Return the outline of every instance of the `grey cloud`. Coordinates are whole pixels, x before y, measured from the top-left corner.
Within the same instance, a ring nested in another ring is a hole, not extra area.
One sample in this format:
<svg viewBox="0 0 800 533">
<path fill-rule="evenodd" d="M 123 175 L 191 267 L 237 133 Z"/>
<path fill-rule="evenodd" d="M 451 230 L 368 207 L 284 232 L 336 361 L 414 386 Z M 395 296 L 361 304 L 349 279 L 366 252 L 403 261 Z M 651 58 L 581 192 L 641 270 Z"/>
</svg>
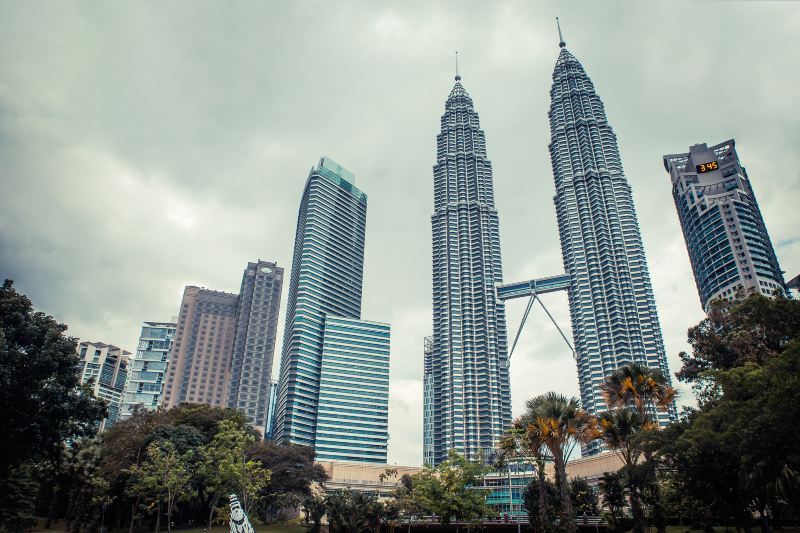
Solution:
<svg viewBox="0 0 800 533">
<path fill-rule="evenodd" d="M 392 394 L 403 399 L 391 413 L 390 461 L 409 464 L 420 463 L 422 338 L 430 333 L 430 223 L 435 136 L 453 75 L 453 52 L 458 48 L 464 82 L 479 111 L 493 165 L 506 280 L 559 273 L 562 269 L 547 148 L 550 77 L 557 52 L 554 16 L 560 15 L 568 44 L 592 77 L 619 139 L 624 166 L 633 189 L 672 370 L 678 370 L 677 352 L 686 348 L 686 328 L 702 318 L 661 155 L 686 150 L 691 143 L 736 138 L 785 271 L 800 272 L 800 247 L 796 240 L 800 128 L 794 102 L 800 89 L 799 59 L 800 12 L 786 2 L 559 3 L 487 2 L 172 2 L 60 3 L 0 1 L 0 274 L 10 277 L 43 309 L 71 325 L 71 334 L 134 348 L 141 320 L 164 319 L 176 313 L 183 284 L 192 283 L 235 292 L 246 262 L 261 257 L 289 267 L 297 209 L 308 170 L 323 152 L 354 172 L 369 197 L 363 316 L 393 323 Z M 512 392 L 516 414 L 527 398 L 550 389 L 577 395 L 575 368 L 564 344 L 539 310 L 526 328 L 512 364 Z M 547 299 L 555 316 L 568 328 L 569 318 L 564 294 Z M 509 304 L 509 331 L 514 334 L 525 304 Z"/>
</svg>

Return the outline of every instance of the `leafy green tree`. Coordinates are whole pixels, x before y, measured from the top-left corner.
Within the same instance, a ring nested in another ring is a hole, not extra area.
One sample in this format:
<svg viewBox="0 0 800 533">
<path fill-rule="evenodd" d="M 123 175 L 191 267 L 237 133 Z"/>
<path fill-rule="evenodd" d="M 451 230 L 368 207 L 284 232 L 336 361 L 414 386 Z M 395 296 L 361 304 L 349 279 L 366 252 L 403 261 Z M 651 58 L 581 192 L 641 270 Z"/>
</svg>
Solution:
<svg viewBox="0 0 800 533">
<path fill-rule="evenodd" d="M 191 463 L 194 452 L 190 450 L 184 453 L 180 453 L 174 443 L 168 440 L 163 440 L 152 443 L 148 446 L 145 459 L 141 464 L 132 466 L 129 471 L 131 478 L 128 488 L 129 493 L 141 494 L 149 504 L 151 508 L 155 505 L 157 514 L 156 525 L 156 532 L 158 532 L 163 505 L 167 516 L 167 530 L 171 533 L 172 517 L 177 503 L 188 499 L 193 495 L 190 486 L 192 476 Z"/>
<path fill-rule="evenodd" d="M 75 370 L 79 363 L 75 339 L 64 335 L 67 327 L 41 312 L 36 312 L 28 298 L 14 290 L 12 281 L 6 279 L 0 290 L 0 418 L 0 484 L 25 464 L 44 461 L 59 464 L 65 441 L 92 436 L 96 431 L 96 424 L 108 414 L 105 404 L 80 383 L 80 378 Z M 0 517 L 6 511 L 0 508 Z"/>
<path fill-rule="evenodd" d="M 560 496 L 562 528 L 573 533 L 576 529 L 575 517 L 569 494 L 569 486 L 566 474 L 566 459 L 575 445 L 592 440 L 594 436 L 593 431 L 594 421 L 590 415 L 581 409 L 579 400 L 551 392 L 531 399 L 526 404 L 527 411 L 523 418 L 529 423 L 525 431 L 533 442 L 541 442 L 549 451 L 553 459 L 556 482 Z"/>
<path fill-rule="evenodd" d="M 546 500 L 547 494 L 545 464 L 548 459 L 547 448 L 543 442 L 541 433 L 534 431 L 530 432 L 526 429 L 533 424 L 532 413 L 528 411 L 516 420 L 512 428 L 507 433 L 500 443 L 501 447 L 512 447 L 516 449 L 515 455 L 532 459 L 537 475 L 537 493 L 540 499 L 536 515 L 528 514 L 532 524 L 534 523 L 534 517 L 536 517 L 539 531 L 548 531 L 553 526 L 551 517 L 560 507 L 548 505 Z"/>
<path fill-rule="evenodd" d="M 649 367 L 641 363 L 633 362 L 620 367 L 606 376 L 600 387 L 607 404 L 612 409 L 625 407 L 635 409 L 644 428 L 656 422 L 651 419 L 648 407 L 665 410 L 673 404 L 677 391 L 669 384 L 667 379 L 659 369 Z"/>
<path fill-rule="evenodd" d="M 570 483 L 570 496 L 573 507 L 579 516 L 584 515 L 590 515 L 594 516 L 598 514 L 598 496 L 594 489 L 582 478 L 573 478 Z"/>
<path fill-rule="evenodd" d="M 311 495 L 311 487 L 313 483 L 321 483 L 327 480 L 328 476 L 324 468 L 315 462 L 315 453 L 312 447 L 289 444 L 280 444 L 270 441 L 258 440 L 247 449 L 248 457 L 261 463 L 271 474 L 267 482 L 259 493 L 259 503 L 255 511 L 261 520 L 267 523 L 275 519 L 278 511 L 282 508 L 295 506 Z"/>
<path fill-rule="evenodd" d="M 258 461 L 248 457 L 248 449 L 256 440 L 256 436 L 249 432 L 234 420 L 223 420 L 218 423 L 219 428 L 211 441 L 200 450 L 202 458 L 200 469 L 208 491 L 213 494 L 208 524 L 210 529 L 218 498 L 232 491 L 237 494 L 245 512 L 249 516 L 253 503 L 258 500 L 258 495 L 270 479 L 270 472 Z"/>
<path fill-rule="evenodd" d="M 800 336 L 800 301 L 788 299 L 779 295 L 771 299 L 757 293 L 747 294 L 740 290 L 735 300 L 715 299 L 710 304 L 707 318 L 688 330 L 688 341 L 692 348 L 692 355 L 682 352 L 680 356 L 683 365 L 677 375 L 680 380 L 694 384 L 702 402 L 714 398 L 716 394 L 715 380 L 710 370 L 728 370 L 749 363 L 760 365 L 782 353 L 790 342 Z"/>
<path fill-rule="evenodd" d="M 613 527 L 618 519 L 622 518 L 625 504 L 625 499 L 624 490 L 618 473 L 613 473 L 605 472 L 599 481 L 599 487 L 602 498 L 602 507 L 608 510 Z"/>
<path fill-rule="evenodd" d="M 8 531 L 19 532 L 30 529 L 36 522 L 34 512 L 34 498 L 36 493 L 37 485 L 29 464 L 18 468 L 5 478 L 0 480 L 0 528 Z"/>
<path fill-rule="evenodd" d="M 426 467 L 411 477 L 413 489 L 412 496 L 416 508 L 439 517 L 441 523 L 448 524 L 452 521 L 476 522 L 493 514 L 493 510 L 487 505 L 484 491 L 473 488 L 482 482 L 482 477 L 492 469 L 481 461 L 469 461 L 454 450 L 449 450 L 447 459 L 435 467 Z"/>
<path fill-rule="evenodd" d="M 380 530 L 380 522 L 383 515 L 383 504 L 377 500 L 375 495 L 349 490 L 329 491 L 325 496 L 324 502 L 329 524 L 329 533 L 369 533 Z"/>
<path fill-rule="evenodd" d="M 322 525 L 322 519 L 325 515 L 326 511 L 325 503 L 324 499 L 316 496 L 310 496 L 303 500 L 302 507 L 307 528 L 310 533 L 320 533 Z"/>
<path fill-rule="evenodd" d="M 528 514 L 530 523 L 535 531 L 546 532 L 553 530 L 553 524 L 549 521 L 543 522 L 540 517 L 549 517 L 555 515 L 560 507 L 560 503 L 557 489 L 554 483 L 546 479 L 542 483 L 538 479 L 530 481 L 523 491 L 523 504 Z M 542 506 L 546 507 L 544 510 Z"/>
</svg>

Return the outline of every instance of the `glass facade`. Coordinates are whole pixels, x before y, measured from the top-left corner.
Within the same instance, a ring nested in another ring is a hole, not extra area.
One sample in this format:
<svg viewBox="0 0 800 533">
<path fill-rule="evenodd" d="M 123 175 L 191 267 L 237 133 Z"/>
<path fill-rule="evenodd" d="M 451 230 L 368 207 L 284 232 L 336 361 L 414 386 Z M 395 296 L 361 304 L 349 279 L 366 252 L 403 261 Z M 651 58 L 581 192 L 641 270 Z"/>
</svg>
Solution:
<svg viewBox="0 0 800 533">
<path fill-rule="evenodd" d="M 326 316 L 324 321 L 322 357 L 316 431 L 314 445 L 318 459 L 386 463 L 388 438 L 389 358 L 390 352 L 390 326 L 386 324 L 338 317 Z"/>
<path fill-rule="evenodd" d="M 739 288 L 748 289 L 770 296 L 776 289 L 788 295 L 779 264 L 746 171 L 739 161 L 734 140 L 731 139 L 709 148 L 705 143 L 692 146 L 688 153 L 664 155 L 664 165 L 671 178 L 673 196 L 688 250 L 702 307 L 708 311 L 708 303 L 716 297 L 731 298 Z"/>
<path fill-rule="evenodd" d="M 433 291 L 433 335 L 430 358 L 426 362 L 430 399 L 425 441 L 430 443 L 429 455 L 435 465 L 444 460 L 450 448 L 473 459 L 493 451 L 496 442 L 511 423 L 511 404 L 507 354 L 507 336 L 504 304 L 496 299 L 495 284 L 502 282 L 498 213 L 494 203 L 491 161 L 487 158 L 485 138 L 470 96 L 456 75 L 456 82 L 445 104 L 445 111 L 441 118 L 441 131 L 437 137 L 437 158 L 434 167 L 434 211 L 432 219 Z"/>
<path fill-rule="evenodd" d="M 165 378 L 167 373 L 174 334 L 176 329 L 176 323 L 166 322 L 144 322 L 142 328 L 136 352 L 128 365 L 128 376 L 122 400 L 120 411 L 120 420 L 130 417 L 137 405 L 149 410 L 156 410 L 161 404 Z"/>
<path fill-rule="evenodd" d="M 289 289 L 275 423 L 275 441 L 313 446 L 316 438 L 325 319 L 330 316 L 360 320 L 367 196 L 354 185 L 353 175 L 328 158 L 322 157 L 308 177 L 300 205 Z"/>
<path fill-rule="evenodd" d="M 556 190 L 555 202 L 565 273 L 570 277 L 569 300 L 579 378 L 580 396 L 584 408 L 591 412 L 604 411 L 607 407 L 599 388 L 605 376 L 626 363 L 635 361 L 660 369 L 669 380 L 668 366 L 648 268 L 629 183 L 624 173 L 615 136 L 606 116 L 603 104 L 582 65 L 564 46 L 564 42 L 553 71 L 549 116 L 551 135 L 549 148 Z M 659 423 L 665 424 L 675 417 L 674 405 L 668 412 L 658 414 Z M 596 453 L 600 446 L 595 443 L 584 449 L 584 453 Z"/>
</svg>

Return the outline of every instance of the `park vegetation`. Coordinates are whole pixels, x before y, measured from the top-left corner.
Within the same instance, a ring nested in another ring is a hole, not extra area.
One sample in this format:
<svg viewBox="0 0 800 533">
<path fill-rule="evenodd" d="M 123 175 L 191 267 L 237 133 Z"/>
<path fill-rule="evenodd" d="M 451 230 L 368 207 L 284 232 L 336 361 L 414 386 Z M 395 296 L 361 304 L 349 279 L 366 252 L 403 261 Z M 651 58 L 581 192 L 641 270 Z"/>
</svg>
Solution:
<svg viewBox="0 0 800 533">
<path fill-rule="evenodd" d="M 0 417 L 0 454 L 0 529 L 18 532 L 33 525 L 36 516 L 45 517 L 47 528 L 57 519 L 64 519 L 68 532 L 93 531 L 103 527 L 136 530 L 170 531 L 175 527 L 205 527 L 227 518 L 228 494 L 236 493 L 249 516 L 264 523 L 276 520 L 281 509 L 294 506 L 311 493 L 311 484 L 328 478 L 323 468 L 314 463 L 314 451 L 308 447 L 277 444 L 263 440 L 260 434 L 249 427 L 243 414 L 234 410 L 193 404 L 155 411 L 138 410 L 131 418 L 118 422 L 101 434 L 95 434 L 99 423 L 107 414 L 105 404 L 79 382 L 76 340 L 65 335 L 66 326 L 33 309 L 31 302 L 6 281 L 0 290 L 0 400 L 4 416 Z"/>
<path fill-rule="evenodd" d="M 107 414 L 106 405 L 79 382 L 75 339 L 65 335 L 66 327 L 35 309 L 7 280 L 0 290 L 0 420 L 0 528 L 16 532 L 32 526 L 35 516 L 64 520 L 70 532 L 102 528 L 168 530 L 178 527 L 207 527 L 227 518 L 227 494 L 236 493 L 249 517 L 266 524 L 277 519 L 282 509 L 301 506 L 310 531 L 320 531 L 324 521 L 331 533 L 391 530 L 419 519 L 447 524 L 476 524 L 494 516 L 479 482 L 491 469 L 502 471 L 514 462 L 527 462 L 536 473 L 522 496 L 535 532 L 576 531 L 582 517 L 599 515 L 613 531 L 643 533 L 650 526 L 663 533 L 668 524 L 681 524 L 712 533 L 714 526 L 734 526 L 749 533 L 756 523 L 766 533 L 775 525 L 800 520 L 800 301 L 740 293 L 734 301 L 714 300 L 705 319 L 687 332 L 692 353 L 680 353 L 682 367 L 675 376 L 692 387 L 698 403 L 664 428 L 662 413 L 673 413 L 676 391 L 661 371 L 631 361 L 605 377 L 602 389 L 609 411 L 589 414 L 576 399 L 550 392 L 532 398 L 501 441 L 492 460 L 468 460 L 452 450 L 444 463 L 398 478 L 397 471 L 387 470 L 381 480 L 396 482 L 397 488 L 388 500 L 353 491 L 315 491 L 312 486 L 327 479 L 310 448 L 269 443 L 248 426 L 243 415 L 233 410 L 193 404 L 155 411 L 140 410 L 98 436 L 95 428 Z M 597 442 L 620 458 L 621 469 L 604 474 L 595 488 L 582 479 L 567 479 L 567 461 L 575 447 Z"/>
</svg>

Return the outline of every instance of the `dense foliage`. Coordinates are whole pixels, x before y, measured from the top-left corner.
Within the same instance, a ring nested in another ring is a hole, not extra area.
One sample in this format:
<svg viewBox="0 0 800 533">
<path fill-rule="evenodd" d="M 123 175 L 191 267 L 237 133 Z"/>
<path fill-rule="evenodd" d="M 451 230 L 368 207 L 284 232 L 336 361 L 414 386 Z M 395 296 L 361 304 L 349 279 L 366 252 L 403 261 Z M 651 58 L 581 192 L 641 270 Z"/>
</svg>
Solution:
<svg viewBox="0 0 800 533">
<path fill-rule="evenodd" d="M 76 351 L 76 339 L 64 335 L 67 327 L 42 313 L 34 310 L 30 300 L 15 290 L 11 281 L 7 279 L 0 289 L 0 413 L 0 458 L 0 528 L 21 529 L 32 524 L 35 480 L 38 470 L 51 470 L 61 462 L 64 450 L 63 443 L 70 439 L 89 438 L 95 433 L 97 424 L 106 414 L 106 405 L 82 385 L 76 371 L 79 361 Z"/>
</svg>

